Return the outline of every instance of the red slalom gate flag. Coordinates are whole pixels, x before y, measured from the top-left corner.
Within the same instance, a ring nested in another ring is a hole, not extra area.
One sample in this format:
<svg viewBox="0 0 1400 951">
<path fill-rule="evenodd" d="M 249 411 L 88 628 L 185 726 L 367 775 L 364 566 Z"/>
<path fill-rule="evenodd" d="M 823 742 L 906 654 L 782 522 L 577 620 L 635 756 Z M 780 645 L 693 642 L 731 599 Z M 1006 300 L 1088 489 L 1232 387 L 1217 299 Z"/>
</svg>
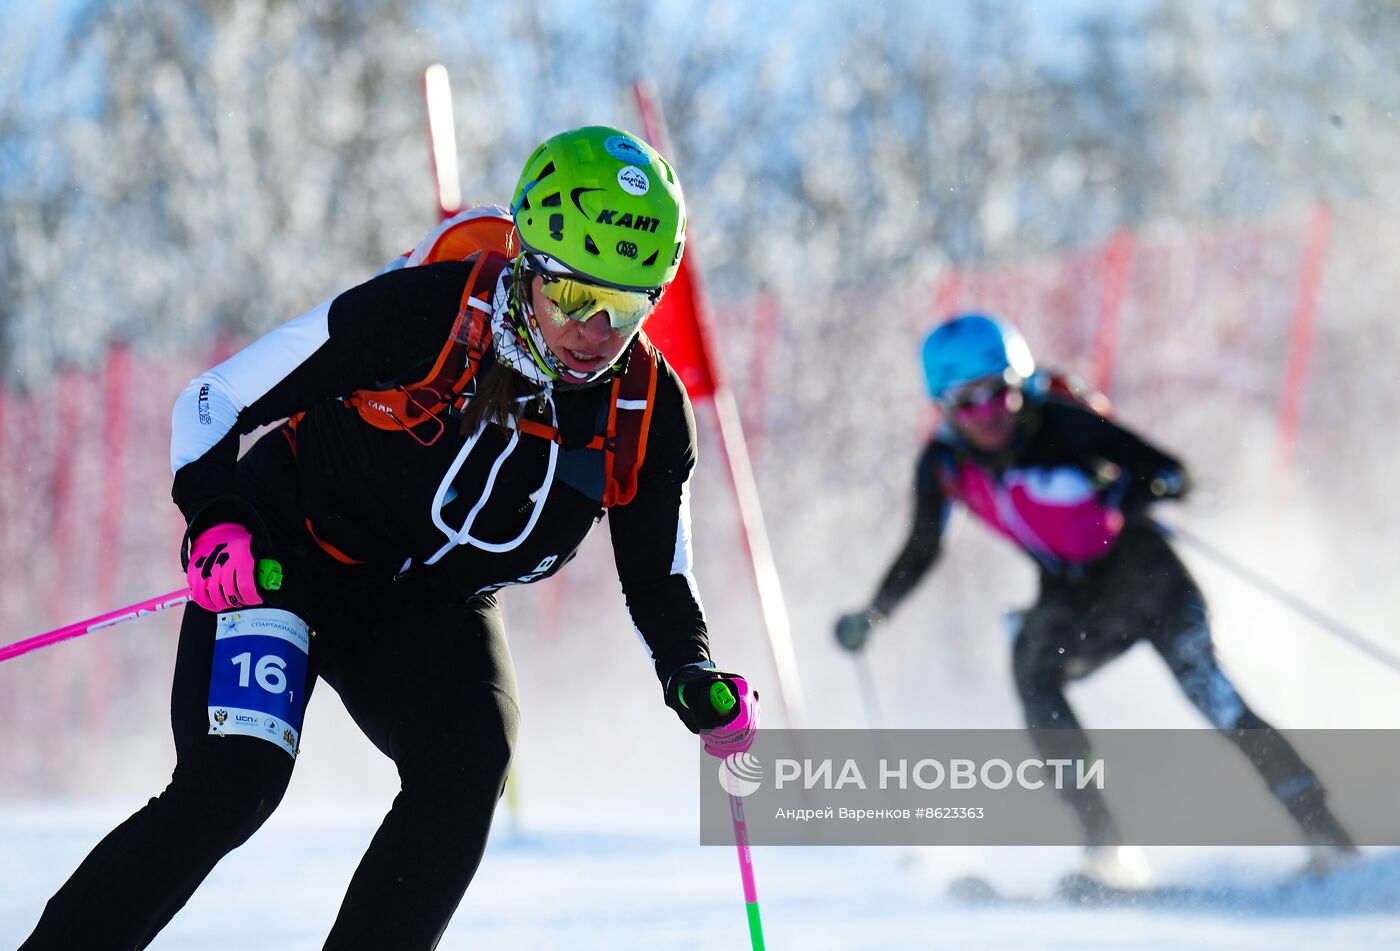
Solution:
<svg viewBox="0 0 1400 951">
<path fill-rule="evenodd" d="M 697 400 L 714 395 L 717 375 L 709 358 L 708 342 L 701 321 L 701 305 L 691 275 L 688 258 L 683 258 L 675 279 L 666 291 L 660 304 L 644 325 L 646 334 L 678 374 L 692 400 Z"/>
</svg>

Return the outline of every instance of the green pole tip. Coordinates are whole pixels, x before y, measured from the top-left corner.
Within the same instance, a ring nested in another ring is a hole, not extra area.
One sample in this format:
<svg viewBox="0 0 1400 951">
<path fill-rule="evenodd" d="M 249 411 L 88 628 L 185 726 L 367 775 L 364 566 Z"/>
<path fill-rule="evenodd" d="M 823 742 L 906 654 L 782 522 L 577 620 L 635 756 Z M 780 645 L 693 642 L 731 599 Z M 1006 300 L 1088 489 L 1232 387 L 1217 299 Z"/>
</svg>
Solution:
<svg viewBox="0 0 1400 951">
<path fill-rule="evenodd" d="M 710 688 L 710 700 L 713 707 L 718 713 L 725 714 L 731 710 L 737 701 L 728 685 L 722 681 L 715 681 Z"/>
<path fill-rule="evenodd" d="M 255 579 L 258 588 L 265 591 L 278 591 L 282 585 L 283 576 L 282 567 L 278 561 L 271 559 L 259 559 L 256 564 Z"/>
<path fill-rule="evenodd" d="M 755 951 L 765 951 L 765 945 L 758 902 L 746 903 L 746 912 L 748 920 L 752 947 Z"/>
</svg>

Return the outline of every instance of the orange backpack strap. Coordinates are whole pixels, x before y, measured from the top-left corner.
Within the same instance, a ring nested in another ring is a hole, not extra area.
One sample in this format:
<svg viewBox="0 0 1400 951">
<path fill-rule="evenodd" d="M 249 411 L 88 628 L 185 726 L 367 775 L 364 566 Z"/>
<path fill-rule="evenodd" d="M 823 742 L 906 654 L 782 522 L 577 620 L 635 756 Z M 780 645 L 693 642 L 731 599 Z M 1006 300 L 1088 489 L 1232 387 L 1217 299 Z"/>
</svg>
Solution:
<svg viewBox="0 0 1400 951">
<path fill-rule="evenodd" d="M 337 561 L 343 564 L 350 565 L 363 564 L 367 563 L 349 555 L 316 534 L 310 518 L 306 517 L 305 526 L 309 534 L 319 547 Z"/>
<path fill-rule="evenodd" d="M 440 397 L 450 408 L 459 409 L 466 402 L 464 391 L 481 366 L 491 340 L 492 297 L 501 272 L 507 265 L 505 258 L 491 253 L 481 253 L 478 257 L 463 291 L 457 316 L 450 334 L 448 344 L 440 355 L 439 361 L 449 373 L 455 370 L 458 375 L 457 383 Z"/>
<path fill-rule="evenodd" d="M 467 209 L 442 222 L 391 267 L 406 268 L 446 261 L 474 261 L 463 291 L 459 311 L 448 338 L 427 375 L 413 384 L 398 381 L 389 389 L 356 391 L 347 400 L 371 426 L 388 431 L 402 429 L 427 446 L 441 437 L 446 425 L 438 415 L 445 409 L 460 409 L 465 402 L 465 393 L 490 344 L 491 299 L 499 276 L 506 266 L 515 243 L 513 220 L 506 209 L 493 205 Z M 414 430 L 422 424 L 423 434 Z"/>
<path fill-rule="evenodd" d="M 439 414 L 446 410 L 459 410 L 466 401 L 466 393 L 490 345 L 491 298 L 501 273 L 508 264 L 504 256 L 489 252 L 477 253 L 469 277 L 464 286 L 458 313 L 451 330 L 432 367 L 422 379 L 411 383 L 400 382 L 390 389 L 356 391 L 347 400 L 368 424 L 386 431 L 404 429 L 426 446 L 435 442 L 446 428 Z M 424 433 L 414 432 L 422 424 Z"/>
<path fill-rule="evenodd" d="M 522 417 L 516 418 L 514 426 L 522 433 L 556 442 L 560 442 L 560 436 L 557 428 L 542 422 Z M 598 440 L 598 446 L 601 447 L 601 440 Z M 589 448 L 597 448 L 590 444 Z"/>
<path fill-rule="evenodd" d="M 629 360 L 627 371 L 613 382 L 606 436 L 604 440 L 605 472 L 604 506 L 625 505 L 635 497 L 639 471 L 644 461 L 658 378 L 655 353 L 649 340 L 642 333 Z"/>
</svg>

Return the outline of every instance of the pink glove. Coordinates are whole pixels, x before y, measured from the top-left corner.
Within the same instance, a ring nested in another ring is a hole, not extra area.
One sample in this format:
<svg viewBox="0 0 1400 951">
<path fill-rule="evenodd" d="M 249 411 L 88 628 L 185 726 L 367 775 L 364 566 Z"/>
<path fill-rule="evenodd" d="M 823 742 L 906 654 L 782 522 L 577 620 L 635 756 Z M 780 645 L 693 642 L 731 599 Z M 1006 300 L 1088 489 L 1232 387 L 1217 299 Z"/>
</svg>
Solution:
<svg viewBox="0 0 1400 951">
<path fill-rule="evenodd" d="M 759 713 L 759 699 L 756 691 L 751 691 L 746 680 L 738 676 L 730 676 L 735 688 L 733 692 L 739 711 L 732 720 L 720 726 L 699 733 L 707 753 L 721 759 L 736 753 L 747 752 L 753 744 L 758 727 Z"/>
<path fill-rule="evenodd" d="M 187 578 L 192 600 L 203 609 L 216 613 L 261 604 L 263 600 L 257 590 L 255 564 L 251 549 L 252 536 L 244 526 L 234 523 L 220 523 L 204 531 L 194 539 L 191 549 Z"/>
</svg>

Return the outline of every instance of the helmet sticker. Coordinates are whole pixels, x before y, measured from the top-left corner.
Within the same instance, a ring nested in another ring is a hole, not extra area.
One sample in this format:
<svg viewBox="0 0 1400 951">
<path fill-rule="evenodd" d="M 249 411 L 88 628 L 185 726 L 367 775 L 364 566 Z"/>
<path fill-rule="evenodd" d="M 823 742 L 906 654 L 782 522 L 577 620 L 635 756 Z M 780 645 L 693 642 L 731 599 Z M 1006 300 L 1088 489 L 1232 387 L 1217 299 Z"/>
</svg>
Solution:
<svg viewBox="0 0 1400 951">
<path fill-rule="evenodd" d="M 650 164 L 650 159 L 642 148 L 631 138 L 621 135 L 615 135 L 607 138 L 604 143 L 604 149 L 614 158 L 627 164 L 638 165 Z"/>
<path fill-rule="evenodd" d="M 646 194 L 650 186 L 649 180 L 645 172 L 634 166 L 628 165 L 620 169 L 617 174 L 617 181 L 621 188 L 630 194 L 638 196 Z"/>
</svg>

